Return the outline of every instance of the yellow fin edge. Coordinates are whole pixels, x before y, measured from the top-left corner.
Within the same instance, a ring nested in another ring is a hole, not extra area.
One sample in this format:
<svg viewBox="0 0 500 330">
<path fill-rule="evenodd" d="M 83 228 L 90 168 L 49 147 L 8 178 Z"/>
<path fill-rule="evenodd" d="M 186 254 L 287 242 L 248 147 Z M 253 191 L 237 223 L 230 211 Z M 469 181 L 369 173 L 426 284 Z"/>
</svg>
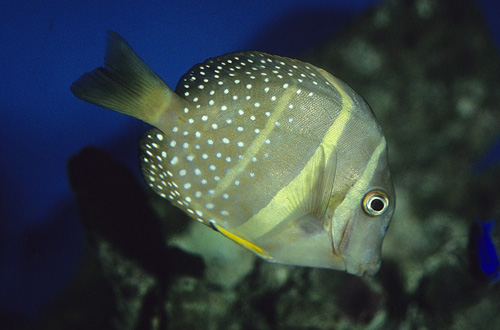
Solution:
<svg viewBox="0 0 500 330">
<path fill-rule="evenodd" d="M 260 247 L 236 235 L 217 225 L 214 221 L 210 221 L 210 225 L 217 231 L 228 238 L 240 245 L 252 251 L 259 256 L 266 259 L 271 259 L 272 257 Z"/>
</svg>

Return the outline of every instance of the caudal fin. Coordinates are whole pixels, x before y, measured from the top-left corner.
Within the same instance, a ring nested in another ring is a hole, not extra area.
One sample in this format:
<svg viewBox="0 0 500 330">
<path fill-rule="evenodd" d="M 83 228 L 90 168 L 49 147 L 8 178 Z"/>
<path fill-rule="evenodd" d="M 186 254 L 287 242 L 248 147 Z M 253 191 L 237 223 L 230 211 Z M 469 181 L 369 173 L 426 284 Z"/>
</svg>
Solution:
<svg viewBox="0 0 500 330">
<path fill-rule="evenodd" d="M 120 35 L 112 31 L 108 31 L 107 44 L 104 67 L 100 67 L 79 77 L 70 87 L 73 94 L 84 101 L 129 115 L 154 125 L 162 113 L 168 108 L 176 107 L 176 103 L 182 102 L 181 98 L 176 94 L 149 68 Z"/>
</svg>

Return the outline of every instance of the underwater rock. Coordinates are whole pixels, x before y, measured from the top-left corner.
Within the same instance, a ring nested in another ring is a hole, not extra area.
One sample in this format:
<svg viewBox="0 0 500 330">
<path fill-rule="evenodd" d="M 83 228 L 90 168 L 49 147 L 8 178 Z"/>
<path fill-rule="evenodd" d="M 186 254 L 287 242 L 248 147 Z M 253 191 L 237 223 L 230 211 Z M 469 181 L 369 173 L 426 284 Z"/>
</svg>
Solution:
<svg viewBox="0 0 500 330">
<path fill-rule="evenodd" d="M 468 230 L 475 217 L 500 218 L 500 170 L 497 166 L 475 177 L 470 174 L 469 167 L 490 145 L 500 131 L 500 64 L 498 51 L 490 37 L 478 8 L 472 2 L 445 0 L 391 0 L 381 3 L 355 20 L 338 36 L 303 59 L 334 74 L 361 94 L 372 107 L 387 137 L 392 173 L 399 199 L 395 214 L 384 244 L 382 268 L 377 276 L 358 278 L 335 271 L 278 265 L 226 255 L 229 265 L 225 267 L 210 265 L 225 259 L 207 252 L 203 260 L 174 246 L 200 253 L 192 243 L 204 239 L 204 235 L 188 229 L 168 233 L 169 221 L 183 221 L 200 226 L 154 198 L 121 166 L 99 151 L 87 150 L 69 162 L 70 178 L 91 243 L 97 249 L 104 273 L 115 291 L 117 313 L 113 316 L 116 328 L 175 329 L 411 329 L 424 328 L 456 329 L 465 323 L 470 328 L 484 328 L 478 315 L 486 315 L 487 325 L 498 325 L 498 287 L 489 288 L 470 274 L 467 246 Z M 226 282 L 225 277 L 231 268 L 238 269 L 238 275 Z"/>
<path fill-rule="evenodd" d="M 68 176 L 71 187 L 75 195 L 89 241 L 96 250 L 104 275 L 108 279 L 115 294 L 116 314 L 111 316 L 115 329 L 164 329 L 168 323 L 164 308 L 166 290 L 171 280 L 180 275 L 202 276 L 204 264 L 199 258 L 174 247 L 168 247 L 165 242 L 165 233 L 149 202 L 146 192 L 132 173 L 122 165 L 111 158 L 102 150 L 87 147 L 68 161 Z"/>
</svg>

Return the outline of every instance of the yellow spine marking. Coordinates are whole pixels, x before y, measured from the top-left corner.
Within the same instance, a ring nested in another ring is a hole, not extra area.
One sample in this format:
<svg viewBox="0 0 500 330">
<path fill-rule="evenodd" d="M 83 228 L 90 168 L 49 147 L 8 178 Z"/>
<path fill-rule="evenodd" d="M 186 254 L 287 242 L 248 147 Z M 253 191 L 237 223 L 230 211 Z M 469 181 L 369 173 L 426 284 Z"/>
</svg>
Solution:
<svg viewBox="0 0 500 330">
<path fill-rule="evenodd" d="M 290 205 L 290 196 L 303 187 L 302 182 L 304 176 L 312 171 L 315 171 L 317 161 L 321 156 L 322 151 L 319 146 L 302 171 L 286 186 L 281 189 L 269 203 L 269 204 L 244 223 L 235 229 L 235 232 L 244 232 L 249 237 L 253 239 L 261 237 L 290 216 L 294 209 Z M 339 139 L 342 134 L 349 119 L 353 104 L 352 100 L 338 84 L 336 80 L 329 77 L 333 77 L 329 73 L 326 77 L 339 93 L 342 101 L 342 109 L 339 115 L 328 130 L 321 144 L 324 150 L 324 159 L 329 159 L 332 153 L 335 149 Z"/>
<path fill-rule="evenodd" d="M 213 228 L 214 228 L 222 234 L 235 242 L 240 245 L 252 251 L 258 255 L 263 258 L 269 259 L 272 257 L 271 256 L 258 246 L 232 233 L 217 225 L 214 221 L 209 221 Z"/>
<path fill-rule="evenodd" d="M 215 198 L 227 188 L 240 173 L 244 170 L 251 160 L 253 156 L 257 154 L 267 138 L 274 128 L 276 121 L 287 107 L 288 104 L 296 89 L 291 87 L 286 90 L 276 106 L 274 111 L 269 118 L 264 128 L 261 132 L 255 139 L 244 153 L 242 159 L 235 167 L 231 168 L 225 176 L 221 180 L 217 186 L 215 196 L 211 198 Z"/>
</svg>

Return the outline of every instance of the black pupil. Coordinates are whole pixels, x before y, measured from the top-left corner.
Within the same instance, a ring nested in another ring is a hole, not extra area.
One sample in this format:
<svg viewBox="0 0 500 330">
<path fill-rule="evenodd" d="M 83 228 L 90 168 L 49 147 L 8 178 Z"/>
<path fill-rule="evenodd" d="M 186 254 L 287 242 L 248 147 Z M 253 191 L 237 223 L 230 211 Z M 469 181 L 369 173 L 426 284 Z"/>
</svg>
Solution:
<svg viewBox="0 0 500 330">
<path fill-rule="evenodd" d="M 382 211 L 385 206 L 385 204 L 381 199 L 377 198 L 371 201 L 370 205 L 373 210 L 378 212 Z"/>
</svg>

